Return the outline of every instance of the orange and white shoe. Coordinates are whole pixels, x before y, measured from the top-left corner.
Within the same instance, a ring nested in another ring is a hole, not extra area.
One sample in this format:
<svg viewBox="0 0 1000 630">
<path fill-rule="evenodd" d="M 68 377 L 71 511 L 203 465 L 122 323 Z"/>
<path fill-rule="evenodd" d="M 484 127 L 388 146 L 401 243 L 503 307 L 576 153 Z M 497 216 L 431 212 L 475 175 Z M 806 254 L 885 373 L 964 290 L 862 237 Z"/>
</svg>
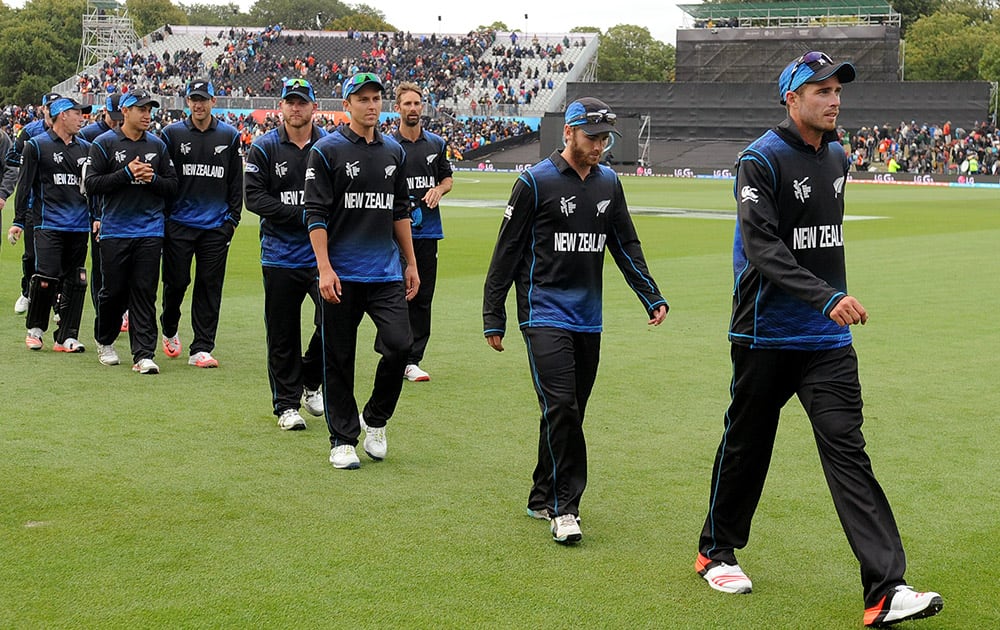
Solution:
<svg viewBox="0 0 1000 630">
<path fill-rule="evenodd" d="M 426 382 L 430 380 L 430 375 L 415 364 L 408 364 L 404 371 L 404 378 L 411 382 Z"/>
<path fill-rule="evenodd" d="M 194 366 L 202 368 L 217 368 L 219 365 L 218 361 L 208 352 L 199 352 L 189 357 L 188 364 Z"/>
<path fill-rule="evenodd" d="M 120 332 L 129 332 L 129 314 L 127 310 L 122 317 L 122 322 L 120 328 Z"/>
<path fill-rule="evenodd" d="M 42 335 L 43 334 L 40 328 L 32 328 L 27 331 L 25 339 L 26 347 L 30 350 L 41 350 L 43 346 Z"/>
<path fill-rule="evenodd" d="M 694 566 L 696 572 L 704 578 L 712 589 L 722 592 L 736 594 L 748 594 L 752 592 L 752 582 L 738 565 L 731 565 L 718 561 L 714 561 L 699 553 Z"/>
<path fill-rule="evenodd" d="M 899 585 L 892 589 L 875 605 L 865 610 L 863 621 L 866 627 L 884 627 L 904 621 L 926 618 L 935 615 L 943 609 L 943 598 L 936 592 L 917 592 L 907 585 Z"/>
<path fill-rule="evenodd" d="M 182 345 L 177 334 L 171 337 L 162 336 L 162 345 L 164 353 L 167 357 L 174 358 L 180 356 L 182 349 Z"/>
<path fill-rule="evenodd" d="M 53 350 L 57 352 L 72 353 L 81 353 L 85 351 L 85 346 L 77 340 L 73 338 L 68 338 L 61 343 L 57 342 L 53 345 Z"/>
</svg>

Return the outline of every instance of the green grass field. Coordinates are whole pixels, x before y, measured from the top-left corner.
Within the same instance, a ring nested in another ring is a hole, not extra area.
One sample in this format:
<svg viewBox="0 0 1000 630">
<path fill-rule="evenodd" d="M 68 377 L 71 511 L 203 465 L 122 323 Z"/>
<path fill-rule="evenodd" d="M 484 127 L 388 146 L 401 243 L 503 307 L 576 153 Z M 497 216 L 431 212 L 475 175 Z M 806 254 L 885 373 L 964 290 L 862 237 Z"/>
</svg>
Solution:
<svg viewBox="0 0 1000 630">
<path fill-rule="evenodd" d="M 862 604 L 858 568 L 838 524 L 822 475 L 808 422 L 796 403 L 786 407 L 763 500 L 741 563 L 755 581 L 753 596 L 727 596 L 710 590 L 692 570 L 729 384 L 728 340 L 733 221 L 636 214 L 648 262 L 672 307 L 664 326 L 649 330 L 644 312 L 609 259 L 602 362 L 586 420 L 591 481 L 582 503 L 584 542 L 570 549 L 552 543 L 545 524 L 524 516 L 539 415 L 519 334 L 508 336 L 506 353 L 493 353 L 482 339 L 480 290 L 513 175 L 459 173 L 445 207 L 447 240 L 442 241 L 434 334 L 423 366 L 434 376 L 430 384 L 407 384 L 389 431 L 389 459 L 351 472 L 331 468 L 327 428 L 318 418 L 303 432 L 281 433 L 269 410 L 255 216 L 247 214 L 231 251 L 217 352 L 222 368 L 202 371 L 156 354 L 163 373 L 146 377 L 98 364 L 91 334 L 93 314 L 88 303 L 81 338 L 89 347 L 83 356 L 51 353 L 51 328 L 41 353 L 24 349 L 24 319 L 12 312 L 20 270 L 20 248 L 0 248 L 0 480 L 0 628 L 124 628 L 129 627 L 328 628 L 861 628 Z M 894 507 L 907 551 L 911 584 L 944 594 L 942 614 L 901 628 L 1000 628 L 994 556 L 1000 549 L 1000 496 L 997 463 L 1000 240 L 1000 209 L 996 191 L 854 184 L 847 189 L 848 214 L 883 217 L 845 225 L 850 288 L 871 313 L 868 325 L 855 331 L 866 404 L 865 433 L 876 471 Z M 632 206 L 732 211 L 731 182 L 630 178 L 624 182 Z M 367 322 L 359 354 L 358 398 L 365 400 L 376 360 Z M 181 339 L 191 339 L 186 314 Z M 461 200 L 489 200 L 484 208 Z"/>
</svg>

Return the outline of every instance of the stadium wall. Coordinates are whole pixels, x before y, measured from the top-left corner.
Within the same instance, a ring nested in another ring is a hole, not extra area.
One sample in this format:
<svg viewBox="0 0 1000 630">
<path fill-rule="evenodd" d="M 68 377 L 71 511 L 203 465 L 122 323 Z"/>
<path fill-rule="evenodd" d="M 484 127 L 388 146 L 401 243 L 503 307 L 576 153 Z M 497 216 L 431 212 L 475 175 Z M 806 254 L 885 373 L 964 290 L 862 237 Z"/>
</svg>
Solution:
<svg viewBox="0 0 1000 630">
<path fill-rule="evenodd" d="M 900 31 L 897 25 L 857 25 L 853 26 L 800 27 L 720 28 L 681 29 L 677 31 L 676 60 L 676 82 L 734 82 L 767 80 L 778 75 L 789 61 L 808 51 L 817 50 L 826 52 L 835 60 L 851 60 L 857 67 L 859 80 L 867 82 L 890 82 L 900 80 Z"/>
<path fill-rule="evenodd" d="M 752 140 L 784 118 L 784 108 L 779 104 L 776 80 L 764 83 L 633 83 L 620 82 L 569 83 L 566 102 L 585 96 L 597 97 L 610 105 L 619 116 L 650 116 L 652 138 L 675 140 Z M 985 82 L 855 82 L 845 87 L 839 124 L 852 131 L 867 126 L 887 124 L 894 128 L 902 121 L 935 124 L 951 121 L 953 126 L 969 128 L 989 117 L 990 84 Z"/>
</svg>

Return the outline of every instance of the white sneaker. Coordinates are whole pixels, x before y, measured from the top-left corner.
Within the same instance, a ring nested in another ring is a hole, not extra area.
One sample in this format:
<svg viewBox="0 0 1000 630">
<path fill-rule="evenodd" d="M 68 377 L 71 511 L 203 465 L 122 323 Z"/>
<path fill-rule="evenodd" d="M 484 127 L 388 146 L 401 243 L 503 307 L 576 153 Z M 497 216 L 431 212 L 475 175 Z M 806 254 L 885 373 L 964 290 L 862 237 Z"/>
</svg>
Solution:
<svg viewBox="0 0 1000 630">
<path fill-rule="evenodd" d="M 100 363 L 107 366 L 119 365 L 120 360 L 113 344 L 107 345 L 103 345 L 97 342 L 97 355 Z"/>
<path fill-rule="evenodd" d="M 43 345 L 42 337 L 43 333 L 40 328 L 35 327 L 27 330 L 27 333 L 25 339 L 26 347 L 31 350 L 38 350 L 42 349 Z"/>
<path fill-rule="evenodd" d="M 23 295 L 19 295 L 19 296 L 15 302 L 14 309 L 15 314 L 23 314 L 27 312 L 30 301 L 29 298 Z"/>
<path fill-rule="evenodd" d="M 289 430 L 303 430 L 307 428 L 306 423 L 297 410 L 288 408 L 284 410 L 280 415 L 277 422 L 280 429 L 288 431 Z"/>
<path fill-rule="evenodd" d="M 360 468 L 360 461 L 353 446 L 344 444 L 331 449 L 330 457 L 330 461 L 334 468 L 343 469 L 356 469 Z"/>
<path fill-rule="evenodd" d="M 430 375 L 415 364 L 410 364 L 405 367 L 404 376 L 408 381 L 415 382 L 425 382 L 430 380 Z"/>
<path fill-rule="evenodd" d="M 85 346 L 80 342 L 74 338 L 67 338 L 63 343 L 54 343 L 53 350 L 57 352 L 74 353 L 81 353 L 85 351 Z"/>
<path fill-rule="evenodd" d="M 582 532 L 575 516 L 571 514 L 564 514 L 551 519 L 551 524 L 550 528 L 553 536 L 553 541 L 563 544 L 570 544 L 578 542 L 582 539 Z"/>
<path fill-rule="evenodd" d="M 322 416 L 324 413 L 324 402 L 321 388 L 317 388 L 316 390 L 304 389 L 303 396 L 303 405 L 308 412 L 314 416 Z"/>
<path fill-rule="evenodd" d="M 149 359 L 141 359 L 140 361 L 133 365 L 133 371 L 143 374 L 159 374 L 159 368 L 153 360 Z"/>
<path fill-rule="evenodd" d="M 366 436 L 363 445 L 365 451 L 373 460 L 380 461 L 385 458 L 387 452 L 386 427 L 377 428 L 368 426 L 364 421 L 363 414 L 359 414 L 359 421 L 361 429 L 366 432 Z"/>
<path fill-rule="evenodd" d="M 729 565 L 725 563 L 712 560 L 699 553 L 695 565 L 696 570 L 708 583 L 712 589 L 722 592 L 736 594 L 748 594 L 752 592 L 752 582 L 738 565 Z"/>
<path fill-rule="evenodd" d="M 882 627 L 895 624 L 901 621 L 917 619 L 933 616 L 943 609 L 943 598 L 936 592 L 917 592 L 907 585 L 899 585 L 893 589 L 876 605 L 865 610 L 864 619 L 864 625 L 870 627 Z"/>
</svg>

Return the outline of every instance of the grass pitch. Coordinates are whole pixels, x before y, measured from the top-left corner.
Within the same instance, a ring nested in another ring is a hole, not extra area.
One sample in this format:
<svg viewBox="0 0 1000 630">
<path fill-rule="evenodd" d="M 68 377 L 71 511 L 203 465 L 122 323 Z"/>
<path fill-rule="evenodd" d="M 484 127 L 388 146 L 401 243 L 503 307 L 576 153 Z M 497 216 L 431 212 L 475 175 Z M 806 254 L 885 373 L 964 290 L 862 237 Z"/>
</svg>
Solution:
<svg viewBox="0 0 1000 630">
<path fill-rule="evenodd" d="M 148 377 L 98 365 L 91 332 L 93 313 L 88 303 L 81 335 L 89 350 L 81 356 L 51 353 L 51 328 L 41 353 L 23 348 L 24 320 L 11 311 L 20 274 L 19 248 L 0 248 L 0 387 L 4 400 L 0 432 L 0 628 L 210 627 L 585 628 L 860 628 L 862 605 L 857 565 L 840 530 L 820 469 L 807 419 L 794 401 L 784 412 L 773 463 L 749 545 L 739 557 L 756 584 L 751 597 L 728 596 L 710 590 L 692 570 L 730 378 L 726 332 L 730 313 L 732 221 L 645 214 L 650 207 L 732 213 L 731 182 L 628 178 L 625 186 L 651 270 L 672 306 L 665 324 L 654 330 L 609 259 L 602 364 L 586 419 L 591 479 L 581 507 L 585 540 L 573 549 L 552 544 L 546 525 L 523 515 L 535 448 L 538 412 L 520 336 L 511 330 L 503 355 L 492 352 L 481 337 L 481 292 L 485 271 L 514 174 L 457 173 L 455 189 L 447 199 L 433 334 L 424 364 L 433 381 L 407 385 L 389 431 L 389 459 L 379 464 L 363 458 L 361 471 L 336 471 L 328 464 L 328 432 L 319 418 L 305 432 L 281 433 L 269 409 L 255 217 L 247 212 L 232 247 L 214 370 L 200 370 L 156 354 L 163 373 Z M 845 226 L 850 288 L 871 313 L 869 325 L 855 329 L 868 417 L 865 428 L 874 467 L 894 507 L 909 558 L 909 582 L 944 594 L 945 609 L 938 617 L 910 624 L 923 629 L 999 627 L 1000 609 L 991 584 L 1000 537 L 996 460 L 1000 391 L 997 385 L 1000 213 L 995 191 L 853 184 L 847 190 L 848 215 L 882 218 L 852 221 Z M 365 400 L 374 370 L 373 331 L 366 322 L 359 350 L 358 397 Z M 180 336 L 190 341 L 186 303 Z"/>
</svg>

